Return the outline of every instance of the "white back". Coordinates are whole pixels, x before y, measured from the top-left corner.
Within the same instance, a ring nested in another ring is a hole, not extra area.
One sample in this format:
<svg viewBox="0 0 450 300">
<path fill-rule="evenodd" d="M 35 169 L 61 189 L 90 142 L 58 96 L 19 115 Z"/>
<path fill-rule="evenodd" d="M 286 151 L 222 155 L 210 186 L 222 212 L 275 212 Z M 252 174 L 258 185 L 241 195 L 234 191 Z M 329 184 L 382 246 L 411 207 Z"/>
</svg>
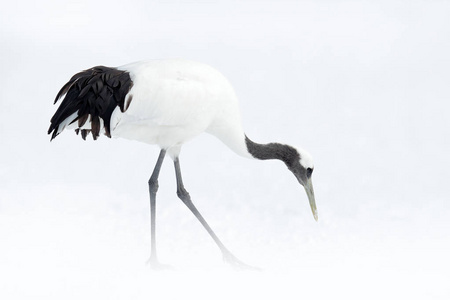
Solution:
<svg viewBox="0 0 450 300">
<path fill-rule="evenodd" d="M 220 139 L 229 147 L 240 155 L 249 156 L 245 146 L 245 138 L 237 99 L 232 87 L 226 78 L 219 72 L 206 64 L 180 59 L 169 59 L 139 62 L 119 67 L 119 69 L 128 71 L 133 82 L 133 86 L 128 95 L 133 96 L 128 109 L 124 114 L 117 110 L 113 113 L 111 124 L 113 135 L 159 145 L 164 148 L 176 147 L 205 131 L 214 135 Z"/>
</svg>

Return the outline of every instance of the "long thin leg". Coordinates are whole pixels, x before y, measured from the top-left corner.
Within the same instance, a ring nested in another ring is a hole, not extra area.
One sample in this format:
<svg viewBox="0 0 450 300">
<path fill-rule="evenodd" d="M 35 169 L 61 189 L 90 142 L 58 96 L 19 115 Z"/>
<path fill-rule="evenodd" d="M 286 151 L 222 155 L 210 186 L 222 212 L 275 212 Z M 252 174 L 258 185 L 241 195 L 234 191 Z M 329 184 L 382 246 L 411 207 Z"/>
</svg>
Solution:
<svg viewBox="0 0 450 300">
<path fill-rule="evenodd" d="M 174 161 L 176 175 L 177 185 L 177 195 L 183 202 L 191 211 L 200 222 L 210 235 L 213 239 L 222 252 L 224 261 L 229 262 L 232 266 L 242 268 L 257 269 L 247 265 L 236 258 L 224 245 L 220 240 L 194 205 L 189 194 L 184 187 L 181 173 L 179 161 L 178 156 Z"/>
<path fill-rule="evenodd" d="M 156 194 L 159 187 L 158 182 L 158 178 L 160 171 L 166 152 L 163 148 L 160 152 L 159 157 L 156 164 L 152 174 L 148 182 L 149 187 L 150 199 L 151 235 L 151 254 L 148 263 L 153 267 L 158 267 L 162 266 L 158 261 L 157 257 L 156 244 L 156 232 L 155 228 L 156 222 Z"/>
</svg>

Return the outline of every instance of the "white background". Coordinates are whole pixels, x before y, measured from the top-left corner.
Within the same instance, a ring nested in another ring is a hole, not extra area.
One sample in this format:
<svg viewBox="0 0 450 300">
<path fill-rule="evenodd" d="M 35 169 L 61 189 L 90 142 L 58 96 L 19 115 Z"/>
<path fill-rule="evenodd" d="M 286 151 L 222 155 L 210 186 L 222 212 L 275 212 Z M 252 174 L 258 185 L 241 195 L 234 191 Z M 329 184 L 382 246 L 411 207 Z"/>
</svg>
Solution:
<svg viewBox="0 0 450 300">
<path fill-rule="evenodd" d="M 14 1 L 2 6 L 0 14 L 0 140 L 0 299 L 255 299 L 265 297 L 280 299 L 337 299 L 447 299 L 450 295 L 450 202 L 450 128 L 449 123 L 450 71 L 450 2 L 444 1 L 95 1 Z M 65 132 L 50 144 L 46 131 L 56 106 L 51 105 L 58 90 L 76 72 L 96 65 L 117 66 L 142 59 L 181 57 L 205 62 L 219 69 L 233 84 L 239 97 L 247 136 L 258 142 L 278 141 L 303 146 L 315 159 L 314 181 L 320 222 L 314 222 L 305 193 L 282 163 L 251 161 L 237 156 L 212 136 L 203 135 L 183 147 L 181 160 L 186 187 L 199 209 L 228 247 L 243 261 L 264 269 L 260 272 L 235 272 L 222 263 L 220 252 L 198 222 L 176 196 L 174 172 L 170 159 L 163 165 L 158 196 L 158 246 L 161 261 L 172 265 L 176 271 L 154 272 L 145 265 L 150 249 L 149 211 L 147 182 L 159 152 L 156 147 L 120 139 L 82 140 L 72 132 Z"/>
</svg>

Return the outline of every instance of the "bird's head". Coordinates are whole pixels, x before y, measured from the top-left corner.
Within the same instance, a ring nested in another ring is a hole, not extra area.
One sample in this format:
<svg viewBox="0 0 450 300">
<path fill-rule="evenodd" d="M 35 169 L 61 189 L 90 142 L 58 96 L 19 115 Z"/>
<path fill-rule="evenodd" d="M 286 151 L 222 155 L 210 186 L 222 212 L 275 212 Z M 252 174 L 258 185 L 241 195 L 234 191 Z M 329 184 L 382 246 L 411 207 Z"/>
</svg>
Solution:
<svg viewBox="0 0 450 300">
<path fill-rule="evenodd" d="M 294 174 L 300 184 L 304 187 L 307 194 L 312 212 L 315 220 L 318 221 L 318 214 L 315 199 L 314 191 L 311 178 L 313 173 L 314 167 L 311 155 L 306 151 L 300 148 L 294 148 L 298 155 L 292 155 L 290 160 L 284 161 L 290 171 Z"/>
<path fill-rule="evenodd" d="M 318 216 L 313 187 L 311 178 L 314 168 L 311 155 L 306 151 L 298 147 L 294 147 L 284 144 L 277 143 L 261 144 L 255 143 L 246 136 L 245 138 L 248 152 L 255 158 L 260 160 L 277 159 L 283 161 L 291 172 L 292 172 L 302 186 L 304 187 L 307 194 L 313 215 L 316 221 L 318 220 Z"/>
</svg>

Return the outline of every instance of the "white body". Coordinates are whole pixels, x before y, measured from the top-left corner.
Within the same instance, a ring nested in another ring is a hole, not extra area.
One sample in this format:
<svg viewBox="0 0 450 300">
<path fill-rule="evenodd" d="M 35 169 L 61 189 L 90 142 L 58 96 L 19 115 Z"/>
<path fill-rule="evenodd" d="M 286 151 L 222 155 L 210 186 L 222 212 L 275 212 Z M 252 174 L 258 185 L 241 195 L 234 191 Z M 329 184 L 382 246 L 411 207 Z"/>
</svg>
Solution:
<svg viewBox="0 0 450 300">
<path fill-rule="evenodd" d="M 117 69 L 128 71 L 134 84 L 126 97 L 125 104 L 132 100 L 127 110 L 123 114 L 118 107 L 113 113 L 111 119 L 112 136 L 135 140 L 158 145 L 162 148 L 167 149 L 172 158 L 178 155 L 181 145 L 203 132 L 209 133 L 217 137 L 238 154 L 247 157 L 251 157 L 246 148 L 244 132 L 241 123 L 241 117 L 237 98 L 232 87 L 226 78 L 216 70 L 209 66 L 201 63 L 178 59 L 158 60 L 128 64 Z"/>
</svg>

